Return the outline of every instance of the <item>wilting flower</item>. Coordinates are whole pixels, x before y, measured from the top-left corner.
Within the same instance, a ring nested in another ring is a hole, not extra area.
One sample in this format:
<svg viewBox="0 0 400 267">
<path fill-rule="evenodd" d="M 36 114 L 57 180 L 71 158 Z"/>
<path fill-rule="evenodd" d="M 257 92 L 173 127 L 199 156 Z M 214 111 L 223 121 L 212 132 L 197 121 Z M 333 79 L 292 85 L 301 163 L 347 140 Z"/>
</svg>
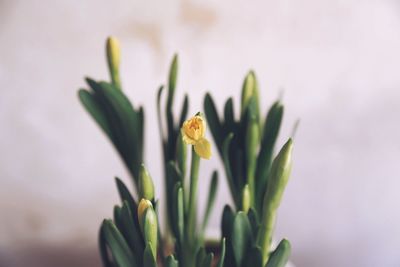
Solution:
<svg viewBox="0 0 400 267">
<path fill-rule="evenodd" d="M 205 137 L 206 125 L 205 121 L 201 115 L 198 114 L 193 117 L 185 121 L 182 126 L 181 131 L 182 136 L 183 140 L 186 144 L 193 145 L 196 153 L 201 157 L 207 159 L 211 158 L 211 146 L 209 142 Z"/>
</svg>

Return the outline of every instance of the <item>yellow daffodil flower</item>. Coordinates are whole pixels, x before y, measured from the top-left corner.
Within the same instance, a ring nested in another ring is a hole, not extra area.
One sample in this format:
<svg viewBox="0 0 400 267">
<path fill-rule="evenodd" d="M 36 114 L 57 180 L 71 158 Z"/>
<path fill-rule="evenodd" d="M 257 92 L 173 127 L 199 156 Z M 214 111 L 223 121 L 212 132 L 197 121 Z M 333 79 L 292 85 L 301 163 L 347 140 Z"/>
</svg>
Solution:
<svg viewBox="0 0 400 267">
<path fill-rule="evenodd" d="M 193 145 L 194 149 L 198 156 L 207 159 L 211 158 L 211 146 L 209 142 L 205 137 L 206 125 L 205 121 L 201 115 L 195 115 L 195 116 L 185 121 L 182 126 L 181 131 L 182 137 L 184 142 L 188 145 Z"/>
</svg>

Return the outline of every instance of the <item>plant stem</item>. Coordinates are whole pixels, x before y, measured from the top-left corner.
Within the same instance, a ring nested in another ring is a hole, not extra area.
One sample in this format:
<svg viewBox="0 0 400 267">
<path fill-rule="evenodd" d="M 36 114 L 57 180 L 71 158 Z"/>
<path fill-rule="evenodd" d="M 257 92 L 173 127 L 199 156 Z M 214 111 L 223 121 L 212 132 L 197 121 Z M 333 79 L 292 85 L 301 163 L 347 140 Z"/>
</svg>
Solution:
<svg viewBox="0 0 400 267">
<path fill-rule="evenodd" d="M 187 229 L 188 238 L 190 243 L 194 242 L 195 233 L 196 227 L 196 221 L 197 199 L 197 186 L 198 182 L 199 168 L 200 158 L 194 150 L 193 146 L 192 149 L 191 167 L 190 176 L 190 182 L 189 201 L 187 213 L 188 222 L 187 223 L 188 226 Z"/>
</svg>

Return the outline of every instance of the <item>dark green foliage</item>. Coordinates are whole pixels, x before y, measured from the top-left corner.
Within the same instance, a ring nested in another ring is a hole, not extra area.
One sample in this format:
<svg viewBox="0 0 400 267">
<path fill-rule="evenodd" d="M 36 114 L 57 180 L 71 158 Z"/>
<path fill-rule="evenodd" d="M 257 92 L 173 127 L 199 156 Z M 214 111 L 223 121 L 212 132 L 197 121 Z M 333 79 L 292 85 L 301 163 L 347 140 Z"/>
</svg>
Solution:
<svg viewBox="0 0 400 267">
<path fill-rule="evenodd" d="M 279 101 L 275 102 L 269 111 L 265 119 L 264 127 L 263 128 L 260 119 L 258 87 L 256 78 L 254 72 L 250 71 L 243 84 L 242 95 L 241 112 L 239 120 L 235 119 L 233 101 L 230 97 L 224 105 L 223 116 L 219 116 L 216 106 L 210 94 L 206 94 L 204 101 L 204 111 L 214 140 L 223 163 L 231 194 L 237 210 L 241 209 L 241 201 L 240 196 L 244 186 L 248 183 L 250 191 L 251 205 L 260 213 L 261 211 L 263 198 L 266 191 L 268 175 L 271 164 L 276 141 L 279 131 L 283 114 L 283 107 Z"/>
<path fill-rule="evenodd" d="M 143 161 L 144 127 L 144 113 L 142 108 L 135 109 L 123 92 L 110 83 L 104 82 L 100 82 L 87 78 L 86 80 L 90 90 L 82 89 L 79 92 L 79 97 L 83 105 L 91 115 L 108 137 L 120 155 L 130 173 L 135 185 L 137 185 L 140 166 Z"/>
<path fill-rule="evenodd" d="M 272 252 L 270 256 L 267 264 L 266 267 L 282 267 L 286 266 L 287 261 L 288 262 L 291 250 L 291 246 L 289 241 L 285 239 L 283 239 L 279 244 L 277 248 Z"/>
</svg>

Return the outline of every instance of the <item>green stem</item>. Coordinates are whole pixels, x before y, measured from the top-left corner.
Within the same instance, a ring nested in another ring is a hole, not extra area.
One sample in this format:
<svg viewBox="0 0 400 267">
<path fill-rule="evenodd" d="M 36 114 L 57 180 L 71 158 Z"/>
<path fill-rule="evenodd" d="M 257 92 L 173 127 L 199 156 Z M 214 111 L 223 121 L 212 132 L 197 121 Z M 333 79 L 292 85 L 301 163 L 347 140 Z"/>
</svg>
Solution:
<svg viewBox="0 0 400 267">
<path fill-rule="evenodd" d="M 189 203 L 187 212 L 188 216 L 187 215 L 188 220 L 187 225 L 188 225 L 187 230 L 188 237 L 191 244 L 194 240 L 196 227 L 196 221 L 197 199 L 197 190 L 198 178 L 199 172 L 200 158 L 194 150 L 194 147 L 192 147 L 191 172 L 190 170 L 190 184 L 189 199 Z"/>
</svg>

